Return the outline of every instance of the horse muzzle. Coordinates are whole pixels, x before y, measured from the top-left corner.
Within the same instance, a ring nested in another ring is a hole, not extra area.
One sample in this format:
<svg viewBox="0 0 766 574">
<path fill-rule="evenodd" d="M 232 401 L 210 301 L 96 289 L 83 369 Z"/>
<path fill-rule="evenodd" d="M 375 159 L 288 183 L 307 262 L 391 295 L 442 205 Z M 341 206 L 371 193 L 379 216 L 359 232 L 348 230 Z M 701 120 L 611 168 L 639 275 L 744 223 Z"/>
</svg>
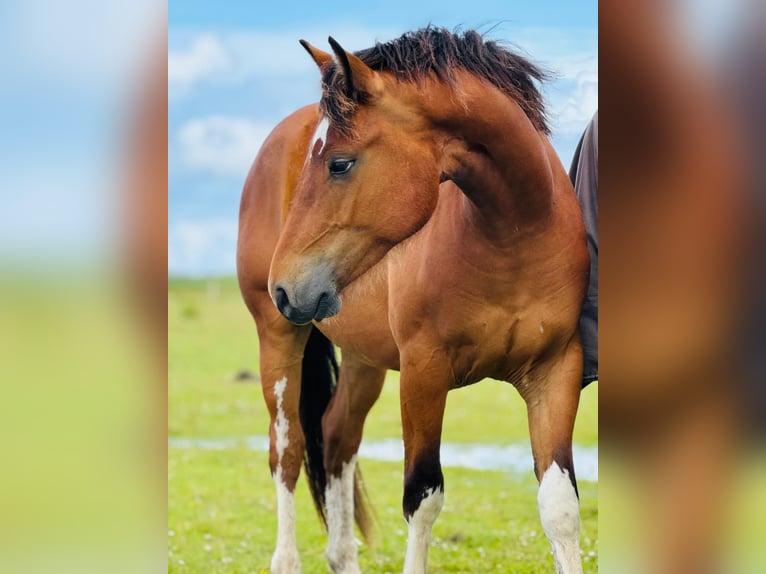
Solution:
<svg viewBox="0 0 766 574">
<path fill-rule="evenodd" d="M 298 325 L 303 325 L 313 321 L 319 321 L 337 314 L 341 307 L 341 301 L 333 284 L 313 281 L 306 286 L 298 286 L 291 290 L 286 285 L 276 284 L 271 295 L 274 303 L 282 315 L 291 322 Z"/>
</svg>

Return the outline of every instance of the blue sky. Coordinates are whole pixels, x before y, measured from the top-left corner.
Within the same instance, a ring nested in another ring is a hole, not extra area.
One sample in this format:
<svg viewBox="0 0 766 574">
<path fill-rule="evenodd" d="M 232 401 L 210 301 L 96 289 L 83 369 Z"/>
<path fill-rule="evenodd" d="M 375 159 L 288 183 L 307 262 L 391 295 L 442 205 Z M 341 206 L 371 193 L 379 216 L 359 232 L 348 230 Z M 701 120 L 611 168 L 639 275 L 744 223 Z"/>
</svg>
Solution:
<svg viewBox="0 0 766 574">
<path fill-rule="evenodd" d="M 490 38 L 507 41 L 558 76 L 543 88 L 554 128 L 553 144 L 568 167 L 578 138 L 597 106 L 597 2 L 548 1 L 522 2 L 474 0 L 470 2 L 394 0 L 362 3 L 282 2 L 222 2 L 170 1 L 168 19 L 169 157 L 169 274 L 199 276 L 234 273 L 237 214 L 242 182 L 263 139 L 286 114 L 319 98 L 319 79 L 315 66 L 297 42 L 302 37 L 322 48 L 331 34 L 347 49 L 361 49 L 430 23 L 451 28 L 458 26 L 489 31 Z"/>
</svg>

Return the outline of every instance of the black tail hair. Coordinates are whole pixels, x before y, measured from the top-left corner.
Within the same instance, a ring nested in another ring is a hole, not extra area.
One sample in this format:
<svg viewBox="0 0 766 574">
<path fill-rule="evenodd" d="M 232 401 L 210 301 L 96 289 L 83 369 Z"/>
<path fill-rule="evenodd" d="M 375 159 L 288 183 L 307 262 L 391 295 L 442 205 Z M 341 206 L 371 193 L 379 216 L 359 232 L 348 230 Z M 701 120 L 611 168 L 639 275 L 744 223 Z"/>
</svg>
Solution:
<svg viewBox="0 0 766 574">
<path fill-rule="evenodd" d="M 302 361 L 301 389 L 299 415 L 305 439 L 304 467 L 311 494 L 318 514 L 325 527 L 327 526 L 325 494 L 327 479 L 324 464 L 324 443 L 322 427 L 322 418 L 336 389 L 339 375 L 339 369 L 333 344 L 317 328 L 313 326 L 306 345 Z M 365 540 L 371 541 L 372 523 L 368 508 L 368 501 L 358 464 L 357 464 L 354 483 L 354 495 L 355 519 Z"/>
</svg>

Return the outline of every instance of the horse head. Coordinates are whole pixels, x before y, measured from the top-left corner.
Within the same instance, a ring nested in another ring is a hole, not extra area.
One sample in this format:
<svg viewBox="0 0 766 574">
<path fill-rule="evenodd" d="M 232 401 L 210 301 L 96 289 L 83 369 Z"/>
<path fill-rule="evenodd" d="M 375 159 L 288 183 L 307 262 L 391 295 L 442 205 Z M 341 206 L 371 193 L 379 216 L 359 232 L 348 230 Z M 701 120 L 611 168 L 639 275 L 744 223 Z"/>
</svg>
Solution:
<svg viewBox="0 0 766 574">
<path fill-rule="evenodd" d="M 340 291 L 380 261 L 391 248 L 413 234 L 424 225 L 434 210 L 441 178 L 437 163 L 438 145 L 429 135 L 426 123 L 417 112 L 417 98 L 412 96 L 412 85 L 402 85 L 390 74 L 374 70 L 359 57 L 343 49 L 334 39 L 329 38 L 335 56 L 300 41 L 318 65 L 322 76 L 323 95 L 320 104 L 320 117 L 304 163 L 271 265 L 268 290 L 279 311 L 292 322 L 302 324 L 336 315 L 341 309 Z"/>
</svg>

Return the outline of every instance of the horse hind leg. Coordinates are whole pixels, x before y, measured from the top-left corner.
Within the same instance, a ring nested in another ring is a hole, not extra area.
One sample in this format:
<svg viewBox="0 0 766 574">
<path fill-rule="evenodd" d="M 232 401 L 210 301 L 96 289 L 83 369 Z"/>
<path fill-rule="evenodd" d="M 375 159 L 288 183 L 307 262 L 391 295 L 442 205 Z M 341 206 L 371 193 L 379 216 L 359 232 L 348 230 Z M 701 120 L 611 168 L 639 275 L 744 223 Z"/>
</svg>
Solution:
<svg viewBox="0 0 766 574">
<path fill-rule="evenodd" d="M 552 548 L 557 574 L 582 574 L 582 568 L 579 543 L 580 531 L 579 501 L 572 455 L 572 437 L 574 422 L 579 401 L 581 373 L 581 357 L 579 346 L 570 349 L 557 364 L 552 367 L 547 377 L 523 393 L 528 406 L 530 435 L 535 464 L 535 472 L 540 483 L 538 494 L 538 504 L 541 523 Z"/>
<path fill-rule="evenodd" d="M 322 423 L 325 444 L 324 463 L 327 475 L 327 484 L 325 496 L 327 512 L 328 543 L 325 555 L 334 574 L 359 574 L 357 547 L 354 531 L 355 517 L 365 538 L 369 538 L 370 523 L 366 513 L 365 502 L 356 461 L 366 416 L 380 394 L 387 370 L 367 365 L 350 355 L 344 354 L 341 366 L 338 387 L 323 418 Z"/>
<path fill-rule="evenodd" d="M 301 568 L 295 533 L 295 512 L 294 492 L 305 450 L 305 440 L 299 417 L 299 406 L 303 352 L 311 327 L 296 327 L 278 315 L 270 301 L 264 301 L 263 312 L 255 314 L 259 334 L 260 356 L 260 368 L 263 394 L 270 418 L 269 432 L 270 436 L 269 462 L 271 473 L 275 483 L 277 500 L 277 541 L 270 568 L 271 574 L 300 574 Z"/>
</svg>

